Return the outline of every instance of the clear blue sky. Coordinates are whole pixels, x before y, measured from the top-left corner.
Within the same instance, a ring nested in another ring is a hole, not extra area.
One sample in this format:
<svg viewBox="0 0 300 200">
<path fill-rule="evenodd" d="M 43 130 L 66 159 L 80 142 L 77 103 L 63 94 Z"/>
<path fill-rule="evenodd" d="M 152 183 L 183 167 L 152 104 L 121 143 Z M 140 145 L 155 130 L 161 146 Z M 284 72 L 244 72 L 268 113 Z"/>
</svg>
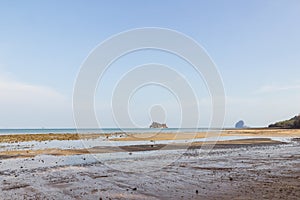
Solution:
<svg viewBox="0 0 300 200">
<path fill-rule="evenodd" d="M 271 122 L 291 117 L 300 113 L 300 25 L 300 0 L 255 0 L 251 1 L 215 0 L 209 1 L 153 0 L 149 1 L 131 0 L 86 1 L 82 0 L 29 0 L 25 1 L 7 0 L 0 0 L 0 128 L 15 127 L 73 127 L 72 110 L 72 98 L 73 86 L 81 64 L 92 49 L 101 42 L 110 36 L 129 29 L 144 27 L 160 27 L 173 29 L 188 35 L 193 38 L 205 48 L 216 64 L 222 77 L 227 96 L 225 126 L 229 127 L 242 118 L 250 126 L 266 126 Z M 105 119 L 103 124 L 107 127 L 114 127 L 109 111 L 104 100 L 99 97 L 98 101 L 101 114 Z M 152 52 L 143 55 L 146 61 L 151 61 L 151 58 L 160 60 L 163 54 L 159 56 Z M 144 113 L 136 113 L 136 119 L 142 119 L 140 124 L 144 125 L 150 123 L 143 117 Z M 176 59 L 165 54 L 164 61 L 172 63 Z M 169 124 L 176 126 L 175 118 L 166 119 Z M 193 76 L 193 72 L 186 70 L 187 76 Z M 106 90 L 112 86 L 108 80 Z M 117 64 L 114 73 L 118 72 Z M 127 65 L 131 61 L 124 61 Z M 205 110 L 204 115 L 209 115 Z"/>
</svg>

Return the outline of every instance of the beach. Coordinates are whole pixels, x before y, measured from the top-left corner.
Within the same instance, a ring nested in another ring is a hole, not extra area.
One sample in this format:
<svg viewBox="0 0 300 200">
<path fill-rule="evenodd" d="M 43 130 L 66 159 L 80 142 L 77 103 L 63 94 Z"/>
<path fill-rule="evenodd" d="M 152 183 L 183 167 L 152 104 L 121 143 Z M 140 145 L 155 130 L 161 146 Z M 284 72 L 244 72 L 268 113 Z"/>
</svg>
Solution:
<svg viewBox="0 0 300 200">
<path fill-rule="evenodd" d="M 38 134 L 0 135 L 0 199 L 175 199 L 300 199 L 300 130 L 266 129 L 233 129 L 217 132 L 141 133 L 115 133 L 101 134 L 97 133 L 77 134 Z"/>
</svg>

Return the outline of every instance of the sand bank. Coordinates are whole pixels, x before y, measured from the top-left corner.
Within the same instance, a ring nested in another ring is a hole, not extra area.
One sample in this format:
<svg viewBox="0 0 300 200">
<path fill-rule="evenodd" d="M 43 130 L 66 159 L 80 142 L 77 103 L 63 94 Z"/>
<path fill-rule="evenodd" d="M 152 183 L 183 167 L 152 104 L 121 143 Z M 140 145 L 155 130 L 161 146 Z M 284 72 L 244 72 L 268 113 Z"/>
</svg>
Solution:
<svg viewBox="0 0 300 200">
<path fill-rule="evenodd" d="M 26 142 L 31 141 L 41 141 L 64 140 L 70 140 L 91 139 L 95 139 L 100 137 L 108 139 L 112 141 L 138 141 L 151 140 L 155 141 L 168 140 L 184 140 L 202 138 L 208 137 L 225 136 L 244 136 L 267 137 L 300 137 L 300 129 L 237 129 L 233 129 L 231 130 L 225 130 L 218 132 L 208 132 L 186 133 L 181 132 L 179 133 L 142 133 L 121 133 L 95 134 L 91 133 L 85 134 L 31 134 L 5 135 L 0 135 L 0 143 Z"/>
<path fill-rule="evenodd" d="M 107 135 L 111 136 L 114 134 L 72 134 L 68 133 L 64 134 L 59 134 L 50 133 L 46 134 L 24 134 L 4 135 L 0 135 L 0 143 L 12 143 L 21 142 L 38 141 L 42 141 L 61 140 L 70 140 L 89 139 L 95 139 L 99 137 L 106 137 Z"/>
<path fill-rule="evenodd" d="M 168 144 L 169 145 L 164 144 L 142 145 L 118 146 L 100 146 L 91 148 L 83 149 L 51 149 L 29 150 L 5 151 L 0 152 L 0 159 L 21 158 L 27 158 L 34 157 L 38 155 L 44 155 L 63 156 L 73 155 L 94 154 L 105 153 L 128 152 L 150 151 L 159 150 L 171 150 L 188 149 L 186 148 L 193 149 L 200 149 L 201 147 L 205 147 L 205 145 L 214 145 L 214 148 L 223 147 L 232 148 L 235 146 L 259 145 L 274 144 L 284 144 L 283 142 L 277 141 L 272 140 L 267 138 L 257 138 L 253 139 L 246 139 L 225 141 L 209 142 L 196 142 L 189 144 L 184 143 Z"/>
</svg>

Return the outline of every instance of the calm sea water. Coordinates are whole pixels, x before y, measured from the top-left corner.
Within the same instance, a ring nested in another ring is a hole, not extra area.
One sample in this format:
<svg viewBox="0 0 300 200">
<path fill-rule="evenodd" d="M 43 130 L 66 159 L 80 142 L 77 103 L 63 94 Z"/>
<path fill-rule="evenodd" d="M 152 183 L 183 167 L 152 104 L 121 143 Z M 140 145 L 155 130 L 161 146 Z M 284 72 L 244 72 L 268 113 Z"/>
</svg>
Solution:
<svg viewBox="0 0 300 200">
<path fill-rule="evenodd" d="M 126 128 L 122 129 L 116 128 L 105 128 L 101 129 L 0 129 L 0 135 L 15 134 L 37 134 L 58 133 L 107 133 L 126 132 L 141 133 L 154 132 L 158 131 L 157 129 L 143 128 Z M 191 132 L 208 131 L 208 129 L 206 128 L 169 128 L 167 129 L 159 129 L 160 132 Z"/>
</svg>

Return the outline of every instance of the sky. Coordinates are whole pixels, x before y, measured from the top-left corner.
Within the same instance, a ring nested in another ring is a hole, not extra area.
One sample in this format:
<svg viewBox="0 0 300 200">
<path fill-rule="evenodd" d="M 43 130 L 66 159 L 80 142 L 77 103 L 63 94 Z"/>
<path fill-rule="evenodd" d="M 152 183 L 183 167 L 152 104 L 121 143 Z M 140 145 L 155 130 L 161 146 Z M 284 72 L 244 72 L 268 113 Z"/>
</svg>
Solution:
<svg viewBox="0 0 300 200">
<path fill-rule="evenodd" d="M 136 0 L 98 0 L 46 0 L 42 1 L 34 0 L 0 0 L 0 128 L 7 128 L 74 127 L 72 104 L 72 96 L 75 82 L 81 66 L 91 51 L 102 42 L 111 36 L 130 29 L 148 27 L 158 27 L 176 30 L 194 39 L 204 48 L 216 65 L 222 79 L 226 96 L 226 112 L 224 122 L 224 127 L 232 127 L 238 121 L 243 119 L 249 127 L 262 127 L 276 121 L 290 118 L 300 113 L 300 25 L 300 0 L 255 0 L 251 1 L 223 0 L 206 1 L 202 0 L 163 0 L 142 1 Z M 190 66 L 179 58 L 168 53 L 149 50 L 126 55 L 112 65 L 100 82 L 95 95 L 95 105 L 97 117 L 103 127 L 116 127 L 110 103 L 113 95 L 113 89 L 124 73 L 138 65 L 146 63 L 161 63 L 169 65 L 182 74 L 191 84 L 198 98 L 200 114 L 200 126 L 205 128 L 209 125 L 212 113 L 210 95 L 202 78 L 196 74 Z M 129 104 L 130 115 L 139 127 L 149 126 L 151 120 L 164 121 L 171 127 L 178 127 L 181 114 L 175 97 L 161 87 L 149 86 L 137 91 Z M 163 106 L 164 112 L 160 107 L 155 105 Z"/>
</svg>

